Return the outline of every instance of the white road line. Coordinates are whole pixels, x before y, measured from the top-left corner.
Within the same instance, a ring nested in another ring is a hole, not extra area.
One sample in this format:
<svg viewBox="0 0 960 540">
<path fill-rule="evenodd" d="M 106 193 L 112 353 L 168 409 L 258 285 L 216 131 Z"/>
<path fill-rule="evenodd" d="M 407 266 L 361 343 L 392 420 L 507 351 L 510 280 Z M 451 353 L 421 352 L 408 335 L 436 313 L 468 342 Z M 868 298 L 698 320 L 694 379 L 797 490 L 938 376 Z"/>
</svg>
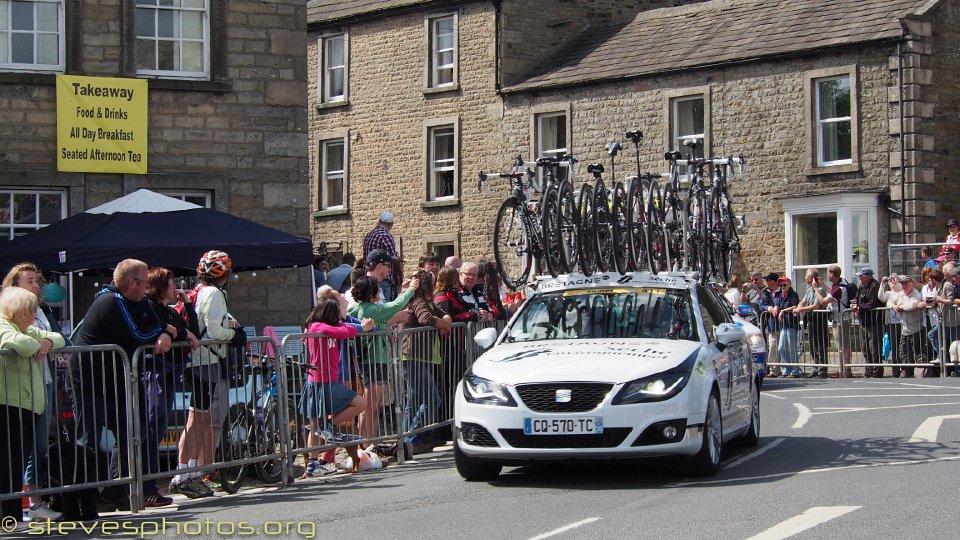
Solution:
<svg viewBox="0 0 960 540">
<path fill-rule="evenodd" d="M 753 458 L 761 455 L 774 448 L 783 442 L 786 438 L 778 438 L 764 446 L 727 464 L 723 465 L 724 470 L 735 467 Z"/>
<path fill-rule="evenodd" d="M 761 395 L 764 396 L 777 399 L 783 400 L 787 399 L 787 398 L 780 396 L 778 396 L 768 392 L 761 392 Z"/>
<path fill-rule="evenodd" d="M 843 398 L 847 399 L 854 398 L 881 398 L 904 397 L 920 397 L 929 398 L 952 397 L 960 397 L 960 393 L 954 394 L 879 394 L 857 395 L 843 395 L 821 396 L 807 396 L 802 399 L 839 399 Z"/>
<path fill-rule="evenodd" d="M 812 411 L 804 405 L 800 403 L 793 403 L 794 407 L 798 409 L 798 418 L 792 426 L 793 429 L 800 429 L 809 421 L 812 416 Z"/>
<path fill-rule="evenodd" d="M 530 540 L 540 540 L 551 537 L 593 522 L 598 521 L 601 517 L 592 517 L 565 526 L 531 538 Z"/>
<path fill-rule="evenodd" d="M 815 392 L 825 392 L 848 391 L 866 391 L 868 390 L 873 391 L 877 390 L 877 385 L 872 385 L 868 387 L 838 387 L 834 388 L 830 387 L 823 388 L 817 387 L 793 389 L 774 389 L 768 390 L 769 392 L 784 393 Z M 897 385 L 891 385 L 891 389 L 893 389 Z"/>
<path fill-rule="evenodd" d="M 920 388 L 935 389 L 949 389 L 953 390 L 957 387 L 949 386 L 940 386 L 924 384 L 916 383 L 907 383 L 899 383 L 900 385 L 905 386 Z"/>
<path fill-rule="evenodd" d="M 816 468 L 750 477 L 738 477 L 726 479 L 689 482 L 676 482 L 664 486 L 669 488 L 690 486 L 715 485 L 733 483 L 754 482 L 805 474 L 813 474 L 829 472 L 833 473 L 839 470 L 870 468 L 892 466 L 915 465 L 960 460 L 960 456 L 948 456 L 946 457 L 922 459 L 918 460 L 850 465 L 831 467 Z"/>
<path fill-rule="evenodd" d="M 861 506 L 835 506 L 833 507 L 812 507 L 801 514 L 785 521 L 759 534 L 747 540 L 779 540 L 787 538 L 826 522 L 834 519 L 861 508 Z"/>
<path fill-rule="evenodd" d="M 936 442 L 940 426 L 945 419 L 960 419 L 960 415 L 942 415 L 927 418 L 917 429 L 909 440 L 910 443 L 925 442 Z"/>
<path fill-rule="evenodd" d="M 924 407 L 937 407 L 953 405 L 960 405 L 960 402 L 941 402 L 939 403 L 926 403 L 891 406 L 867 407 L 819 407 L 815 408 L 818 412 L 812 413 L 816 415 L 834 414 L 841 413 L 893 409 L 902 409 Z"/>
</svg>

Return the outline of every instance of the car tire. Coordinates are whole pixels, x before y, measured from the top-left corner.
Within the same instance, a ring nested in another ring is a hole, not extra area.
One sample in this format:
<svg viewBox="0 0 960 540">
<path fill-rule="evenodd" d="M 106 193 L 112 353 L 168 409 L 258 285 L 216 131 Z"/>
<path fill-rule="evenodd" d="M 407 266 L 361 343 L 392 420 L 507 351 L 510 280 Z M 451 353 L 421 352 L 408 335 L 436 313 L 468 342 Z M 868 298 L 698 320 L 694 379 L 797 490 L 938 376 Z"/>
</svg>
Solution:
<svg viewBox="0 0 960 540">
<path fill-rule="evenodd" d="M 498 477 L 502 469 L 502 465 L 482 459 L 469 457 L 460 450 L 458 442 L 454 440 L 454 457 L 457 471 L 466 481 L 489 481 Z"/>
<path fill-rule="evenodd" d="M 736 440 L 738 446 L 747 447 L 754 447 L 759 444 L 760 436 L 760 395 L 759 382 L 754 384 L 752 400 L 751 415 L 751 422 L 746 432 Z"/>
<path fill-rule="evenodd" d="M 689 462 L 687 466 L 687 473 L 692 476 L 710 476 L 718 472 L 722 455 L 722 418 L 720 410 L 719 399 L 715 390 L 709 396 L 702 433 L 702 444 L 700 450 Z"/>
</svg>

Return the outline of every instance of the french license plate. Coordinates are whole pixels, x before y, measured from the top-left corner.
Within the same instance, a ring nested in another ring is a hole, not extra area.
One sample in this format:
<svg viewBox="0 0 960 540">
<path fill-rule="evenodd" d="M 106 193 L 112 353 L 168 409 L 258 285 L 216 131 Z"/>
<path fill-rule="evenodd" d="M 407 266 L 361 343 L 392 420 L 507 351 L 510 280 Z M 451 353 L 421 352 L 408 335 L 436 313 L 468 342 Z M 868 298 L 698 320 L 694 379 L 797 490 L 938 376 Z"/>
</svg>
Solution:
<svg viewBox="0 0 960 540">
<path fill-rule="evenodd" d="M 577 434 L 603 434 L 603 423 L 601 417 L 535 418 L 531 417 L 524 417 L 524 435 L 554 435 Z"/>
</svg>

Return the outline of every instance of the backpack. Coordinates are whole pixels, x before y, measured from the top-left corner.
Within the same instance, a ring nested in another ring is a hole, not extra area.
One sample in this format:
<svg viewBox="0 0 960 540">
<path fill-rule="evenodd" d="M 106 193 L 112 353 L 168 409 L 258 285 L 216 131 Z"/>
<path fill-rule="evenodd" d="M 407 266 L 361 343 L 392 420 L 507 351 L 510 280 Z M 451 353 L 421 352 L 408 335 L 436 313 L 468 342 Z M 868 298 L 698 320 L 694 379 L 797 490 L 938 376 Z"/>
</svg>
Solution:
<svg viewBox="0 0 960 540">
<path fill-rule="evenodd" d="M 840 279 L 841 292 L 841 296 L 839 303 L 843 309 L 849 308 L 851 299 L 855 298 L 857 294 L 858 288 L 857 286 L 842 278 Z"/>
</svg>

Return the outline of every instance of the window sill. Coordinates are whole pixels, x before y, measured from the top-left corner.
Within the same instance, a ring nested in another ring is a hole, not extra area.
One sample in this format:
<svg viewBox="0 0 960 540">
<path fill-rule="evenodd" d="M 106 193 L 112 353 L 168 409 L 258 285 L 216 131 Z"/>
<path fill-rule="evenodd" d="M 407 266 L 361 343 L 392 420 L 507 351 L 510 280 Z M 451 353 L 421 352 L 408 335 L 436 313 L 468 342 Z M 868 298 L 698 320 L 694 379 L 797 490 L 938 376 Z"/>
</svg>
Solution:
<svg viewBox="0 0 960 540">
<path fill-rule="evenodd" d="M 803 172 L 807 176 L 816 176 L 860 172 L 861 168 L 858 162 L 848 164 L 819 167 L 809 167 Z"/>
<path fill-rule="evenodd" d="M 232 91 L 232 84 L 227 81 L 194 80 L 178 79 L 148 78 L 144 77 L 148 82 L 148 88 L 151 90 L 175 90 L 224 93 Z"/>
<path fill-rule="evenodd" d="M 54 85 L 56 81 L 56 76 L 60 73 L 50 72 L 45 73 L 35 72 L 28 72 L 2 71 L 0 74 L 0 84 Z"/>
<path fill-rule="evenodd" d="M 349 208 L 333 208 L 335 209 L 320 210 L 312 213 L 312 217 L 316 219 L 335 216 L 344 215 L 348 215 L 350 212 Z"/>
<path fill-rule="evenodd" d="M 421 202 L 420 205 L 422 209 L 440 208 L 456 206 L 460 205 L 460 200 L 458 197 L 454 197 L 454 198 L 426 201 Z"/>
<path fill-rule="evenodd" d="M 460 87 L 459 83 L 455 83 L 450 85 L 435 87 L 426 87 L 422 90 L 425 95 L 440 94 L 459 91 Z"/>
<path fill-rule="evenodd" d="M 351 105 L 349 99 L 344 99 L 344 100 L 316 103 L 316 110 L 320 111 L 328 109 L 334 109 Z"/>
</svg>

